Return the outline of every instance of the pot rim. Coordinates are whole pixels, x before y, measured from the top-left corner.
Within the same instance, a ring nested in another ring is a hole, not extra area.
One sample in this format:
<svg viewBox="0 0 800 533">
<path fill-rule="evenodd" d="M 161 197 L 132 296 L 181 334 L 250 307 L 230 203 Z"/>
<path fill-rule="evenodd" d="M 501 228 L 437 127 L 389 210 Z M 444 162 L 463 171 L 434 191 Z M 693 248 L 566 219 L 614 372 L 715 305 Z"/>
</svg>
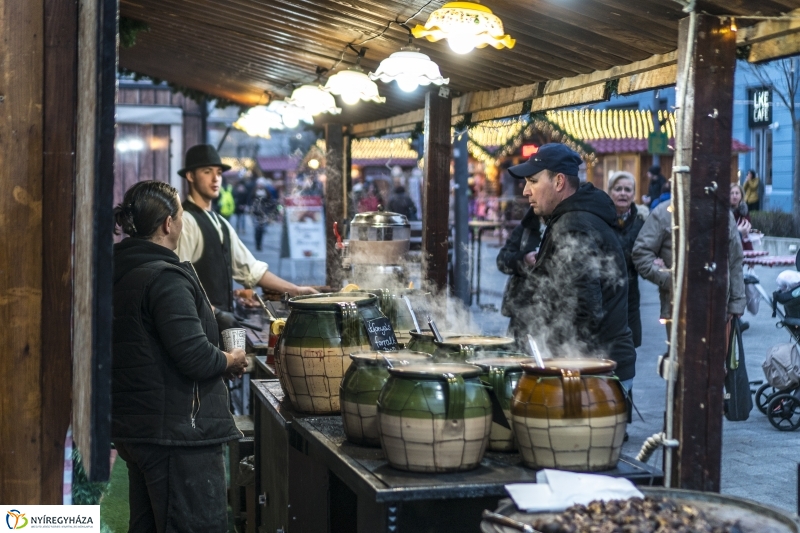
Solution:
<svg viewBox="0 0 800 533">
<path fill-rule="evenodd" d="M 411 361 L 411 364 L 418 362 L 430 362 L 432 359 L 432 355 L 427 353 L 409 350 L 400 350 L 398 351 L 362 351 L 350 353 L 349 356 L 352 361 L 385 366 L 388 366 L 386 360 L 401 362 Z"/>
<path fill-rule="evenodd" d="M 512 370 L 522 370 L 522 364 L 533 363 L 534 359 L 530 356 L 508 352 L 515 355 L 501 356 L 493 356 L 467 359 L 466 363 L 478 366 L 487 372 L 494 368 L 502 368 L 507 371 Z M 488 352 L 479 352 L 485 354 Z"/>
<path fill-rule="evenodd" d="M 426 364 L 418 363 L 409 364 L 411 365 L 389 368 L 388 370 L 391 375 L 402 378 L 424 379 L 431 380 L 446 380 L 452 375 L 458 375 L 466 379 L 480 376 L 483 372 L 481 368 L 477 366 L 464 363 L 430 363 Z"/>
<path fill-rule="evenodd" d="M 374 293 L 360 292 L 350 292 L 348 293 L 338 292 L 334 293 L 298 296 L 291 298 L 288 302 L 290 309 L 319 310 L 338 310 L 340 303 L 354 303 L 359 307 L 374 305 L 377 301 L 377 297 Z M 314 301 L 323 298 L 329 300 L 324 302 Z"/>
<path fill-rule="evenodd" d="M 498 346 L 511 345 L 515 342 L 514 338 L 502 336 L 476 335 L 443 335 L 443 339 L 441 342 L 433 340 L 434 344 L 438 346 L 462 346 L 462 345 L 479 347 L 488 346 Z M 496 340 L 497 342 L 482 344 L 484 343 L 475 344 L 467 342 L 460 342 L 457 340 L 463 338 L 479 338 Z"/>
<path fill-rule="evenodd" d="M 539 367 L 534 363 L 524 363 L 521 365 L 523 370 L 526 374 L 562 376 L 562 369 L 571 370 L 578 370 L 583 375 L 593 375 L 608 374 L 614 371 L 617 367 L 617 363 L 611 359 L 595 358 L 588 357 L 586 358 L 551 358 L 543 360 L 545 367 Z"/>
<path fill-rule="evenodd" d="M 429 338 L 433 341 L 433 333 L 428 329 L 424 329 L 419 331 L 412 329 L 408 333 L 413 337 L 420 339 L 425 338 Z M 457 336 L 464 336 L 468 334 L 463 334 L 448 332 L 443 332 L 441 333 L 444 337 Z"/>
</svg>

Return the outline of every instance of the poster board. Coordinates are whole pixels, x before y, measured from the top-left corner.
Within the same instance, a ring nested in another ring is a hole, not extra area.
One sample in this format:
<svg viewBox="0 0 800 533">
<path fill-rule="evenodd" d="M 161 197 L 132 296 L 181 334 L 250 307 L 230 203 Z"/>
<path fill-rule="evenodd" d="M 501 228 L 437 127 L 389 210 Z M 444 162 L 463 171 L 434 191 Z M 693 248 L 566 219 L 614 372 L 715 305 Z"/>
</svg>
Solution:
<svg viewBox="0 0 800 533">
<path fill-rule="evenodd" d="M 326 260 L 325 223 L 325 218 L 322 198 L 318 196 L 291 196 L 284 199 L 285 212 L 284 216 L 288 248 L 288 257 L 294 260 Z"/>
</svg>

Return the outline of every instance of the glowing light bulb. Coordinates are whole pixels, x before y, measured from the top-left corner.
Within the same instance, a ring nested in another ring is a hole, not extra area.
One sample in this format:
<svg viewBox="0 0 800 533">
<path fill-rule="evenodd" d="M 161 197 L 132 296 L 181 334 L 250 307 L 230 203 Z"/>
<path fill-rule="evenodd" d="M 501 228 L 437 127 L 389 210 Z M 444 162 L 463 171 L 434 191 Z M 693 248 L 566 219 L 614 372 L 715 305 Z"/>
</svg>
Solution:
<svg viewBox="0 0 800 533">
<path fill-rule="evenodd" d="M 415 77 L 407 76 L 409 77 L 397 77 L 396 81 L 400 89 L 406 92 L 412 92 L 416 90 L 419 85 Z"/>
<path fill-rule="evenodd" d="M 359 93 L 347 92 L 340 95 L 343 102 L 348 105 L 353 105 L 359 102 L 361 100 Z"/>
<path fill-rule="evenodd" d="M 283 123 L 287 128 L 292 129 L 298 126 L 300 121 L 298 117 L 291 113 L 287 113 L 282 116 Z"/>
<path fill-rule="evenodd" d="M 472 51 L 475 47 L 475 36 L 470 34 L 461 34 L 455 33 L 447 37 L 448 44 L 452 51 L 458 54 L 466 54 Z"/>
</svg>

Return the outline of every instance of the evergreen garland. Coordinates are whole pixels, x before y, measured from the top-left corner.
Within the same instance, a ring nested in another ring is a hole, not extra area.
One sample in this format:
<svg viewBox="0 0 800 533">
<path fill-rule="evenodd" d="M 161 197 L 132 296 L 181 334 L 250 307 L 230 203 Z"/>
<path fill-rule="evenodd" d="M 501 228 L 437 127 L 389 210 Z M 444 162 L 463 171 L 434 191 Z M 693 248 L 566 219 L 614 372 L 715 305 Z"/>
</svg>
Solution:
<svg viewBox="0 0 800 533">
<path fill-rule="evenodd" d="M 82 463 L 82 457 L 76 446 L 73 446 L 72 453 L 73 467 L 72 490 L 72 497 L 73 505 L 98 505 L 103 494 L 108 484 L 104 482 L 90 482 Z"/>
<path fill-rule="evenodd" d="M 126 17 L 121 16 L 119 20 L 119 31 L 120 47 L 126 49 L 133 47 L 136 43 L 136 39 L 139 32 L 149 32 L 151 28 L 147 23 Z"/>
<path fill-rule="evenodd" d="M 227 99 L 211 95 L 202 91 L 175 84 L 170 82 L 166 82 L 168 88 L 175 94 L 181 94 L 199 103 L 214 100 L 216 108 L 223 109 L 232 106 L 239 106 L 240 115 L 252 106 L 243 105 Z M 122 67 L 118 67 L 118 74 L 121 76 L 129 77 L 136 81 L 147 80 L 152 81 L 153 84 L 158 85 L 165 81 L 159 78 L 148 76 Z"/>
</svg>

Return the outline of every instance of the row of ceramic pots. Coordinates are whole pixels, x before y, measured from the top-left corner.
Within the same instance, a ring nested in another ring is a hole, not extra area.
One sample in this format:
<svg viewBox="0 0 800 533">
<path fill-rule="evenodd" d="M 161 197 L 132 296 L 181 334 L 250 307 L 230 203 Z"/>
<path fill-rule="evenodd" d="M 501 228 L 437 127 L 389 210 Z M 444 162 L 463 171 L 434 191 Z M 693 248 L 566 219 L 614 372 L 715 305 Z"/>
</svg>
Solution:
<svg viewBox="0 0 800 533">
<path fill-rule="evenodd" d="M 517 445 L 526 466 L 557 468 L 586 471 L 607 469 L 617 464 L 627 419 L 624 397 L 613 375 L 614 362 L 601 360 L 548 360 L 546 368 L 535 368 L 526 358 L 498 357 L 491 350 L 508 346 L 512 339 L 460 336 L 435 346 L 423 335 L 411 336 L 410 347 L 438 354 L 433 360 L 429 354 L 371 352 L 363 321 L 383 316 L 373 294 L 342 293 L 329 295 L 296 298 L 290 301 L 290 314 L 276 349 L 277 376 L 296 410 L 324 415 L 341 411 L 348 439 L 360 445 L 382 445 L 390 465 L 400 469 L 425 472 L 459 471 L 477 467 L 487 448 L 508 452 Z M 466 359 L 481 366 L 465 364 Z"/>
</svg>

